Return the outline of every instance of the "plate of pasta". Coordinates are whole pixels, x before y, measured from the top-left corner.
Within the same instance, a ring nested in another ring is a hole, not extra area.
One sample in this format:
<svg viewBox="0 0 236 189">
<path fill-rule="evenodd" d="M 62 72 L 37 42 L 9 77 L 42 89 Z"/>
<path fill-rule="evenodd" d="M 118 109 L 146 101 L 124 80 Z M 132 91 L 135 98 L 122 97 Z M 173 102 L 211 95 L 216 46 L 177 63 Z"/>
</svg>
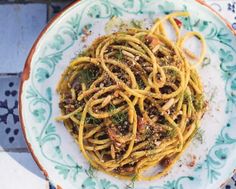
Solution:
<svg viewBox="0 0 236 189">
<path fill-rule="evenodd" d="M 97 1 L 83 0 L 72 4 L 50 22 L 40 35 L 28 56 L 22 76 L 19 100 L 21 124 L 29 148 L 35 160 L 45 175 L 57 188 L 110 189 L 158 189 L 217 188 L 232 174 L 236 165 L 236 132 L 235 128 L 236 118 L 236 67 L 235 63 L 236 53 L 235 34 L 227 22 L 202 2 L 194 0 L 188 1 L 161 0 L 157 1 L 147 0 L 103 0 Z"/>
</svg>

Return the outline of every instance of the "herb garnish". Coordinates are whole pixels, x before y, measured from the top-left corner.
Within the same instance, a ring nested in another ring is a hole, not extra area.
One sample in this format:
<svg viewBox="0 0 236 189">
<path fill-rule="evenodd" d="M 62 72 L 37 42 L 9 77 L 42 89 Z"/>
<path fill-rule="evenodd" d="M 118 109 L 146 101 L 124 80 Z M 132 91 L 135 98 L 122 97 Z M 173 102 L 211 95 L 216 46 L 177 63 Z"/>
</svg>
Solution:
<svg viewBox="0 0 236 189">
<path fill-rule="evenodd" d="M 79 53 L 78 57 L 82 57 L 87 56 L 87 57 L 91 56 L 91 54 L 89 50 L 86 50 L 84 51 L 80 53 Z"/>
<path fill-rule="evenodd" d="M 173 138 L 176 134 L 176 129 L 174 128 L 170 130 L 167 130 L 166 135 L 168 137 Z"/>
<path fill-rule="evenodd" d="M 125 189 L 134 189 L 134 185 L 136 178 L 137 180 L 137 175 L 135 175 L 131 178 L 131 182 L 130 183 L 126 185 Z"/>
<path fill-rule="evenodd" d="M 195 111 L 200 111 L 203 107 L 204 106 L 203 95 L 201 94 L 202 95 L 192 96 L 194 108 L 197 110 Z"/>
<path fill-rule="evenodd" d="M 123 112 L 118 112 L 118 113 L 113 115 L 112 118 L 112 122 L 117 125 L 123 125 L 125 121 L 129 120 L 128 119 L 127 114 L 126 114 Z M 116 108 L 117 107 L 112 104 L 110 104 L 109 109 L 110 112 L 114 111 Z"/>
<path fill-rule="evenodd" d="M 97 70 L 90 67 L 91 68 L 87 68 L 80 71 L 78 75 L 78 78 L 81 83 L 85 83 L 87 87 L 88 86 L 93 82 L 91 81 L 93 81 L 97 78 L 98 74 L 98 71 Z"/>
<path fill-rule="evenodd" d="M 86 123 L 91 124 L 100 124 L 101 122 L 101 120 L 94 117 L 90 115 L 89 114 L 86 118 Z"/>
<path fill-rule="evenodd" d="M 201 129 L 196 129 L 194 136 L 194 138 L 202 144 L 203 142 L 203 135 L 205 131 Z"/>
<path fill-rule="evenodd" d="M 124 57 L 124 56 L 121 49 L 119 49 L 117 53 L 116 52 L 115 56 L 120 62 Z"/>
<path fill-rule="evenodd" d="M 142 29 L 140 28 L 142 28 L 141 23 L 141 21 L 133 20 L 132 19 L 131 23 L 134 28 Z"/>
<path fill-rule="evenodd" d="M 211 63 L 211 59 L 207 57 L 204 57 L 202 65 L 202 68 L 209 65 Z"/>
</svg>

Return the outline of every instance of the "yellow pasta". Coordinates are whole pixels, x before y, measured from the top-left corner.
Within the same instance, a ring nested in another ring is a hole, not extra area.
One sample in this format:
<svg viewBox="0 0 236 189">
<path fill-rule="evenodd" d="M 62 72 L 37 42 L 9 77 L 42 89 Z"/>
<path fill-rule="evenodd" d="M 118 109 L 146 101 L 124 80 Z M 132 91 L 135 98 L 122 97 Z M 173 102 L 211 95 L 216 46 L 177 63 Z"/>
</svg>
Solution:
<svg viewBox="0 0 236 189">
<path fill-rule="evenodd" d="M 73 60 L 63 74 L 59 82 L 57 90 L 60 96 L 60 107 L 63 114 L 55 119 L 62 121 L 71 133 L 80 147 L 81 151 L 90 164 L 95 168 L 122 179 L 130 179 L 135 178 L 139 180 L 150 180 L 159 178 L 167 173 L 180 157 L 189 144 L 194 133 L 199 126 L 200 120 L 205 111 L 205 104 L 202 84 L 195 67 L 202 62 L 206 52 L 206 46 L 205 41 L 201 34 L 193 31 L 187 33 L 181 36 L 180 20 L 176 24 L 176 17 L 190 15 L 186 12 L 176 12 L 157 20 L 153 27 L 149 30 L 130 29 L 125 32 L 115 33 L 98 38 L 84 53 Z M 184 48 L 184 43 L 195 36 L 201 42 L 202 47 L 199 58 L 189 50 Z M 176 40 L 172 41 L 168 38 L 164 22 L 170 22 L 176 35 Z M 163 166 L 161 171 L 149 176 L 145 176 L 144 172 L 150 168 L 159 165 Z M 188 58 L 197 59 L 196 64 L 189 63 Z"/>
</svg>

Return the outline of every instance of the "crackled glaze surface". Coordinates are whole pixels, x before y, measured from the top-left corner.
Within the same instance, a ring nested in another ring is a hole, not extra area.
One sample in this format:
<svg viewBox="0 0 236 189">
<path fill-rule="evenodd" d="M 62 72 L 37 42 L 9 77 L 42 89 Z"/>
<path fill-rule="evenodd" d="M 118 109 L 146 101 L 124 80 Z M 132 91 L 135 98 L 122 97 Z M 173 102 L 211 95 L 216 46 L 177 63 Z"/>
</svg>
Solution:
<svg viewBox="0 0 236 189">
<path fill-rule="evenodd" d="M 236 56 L 236 43 L 234 33 L 223 23 L 224 22 L 206 7 L 195 1 L 184 0 L 178 3 L 173 0 L 119 0 L 115 1 L 109 0 L 84 0 L 73 5 L 55 20 L 42 36 L 31 55 L 30 64 L 30 70 L 25 69 L 25 74 L 29 71 L 29 78 L 22 83 L 21 110 L 22 121 L 28 143 L 31 145 L 32 151 L 43 169 L 53 184 L 58 185 L 63 188 L 108 189 L 121 189 L 125 188 L 146 189 L 165 189 L 210 188 L 215 189 L 231 174 L 236 164 L 236 154 L 234 153 L 236 146 L 236 66 L 235 62 Z M 203 141 L 194 140 L 181 159 L 167 176 L 159 180 L 148 182 L 122 181 L 90 168 L 80 152 L 79 148 L 61 123 L 55 122 L 54 118 L 60 113 L 58 106 L 58 96 L 55 91 L 57 83 L 61 74 L 71 60 L 97 37 L 105 33 L 105 24 L 114 16 L 119 17 L 124 20 L 140 20 L 148 25 L 157 17 L 169 13 L 183 10 L 190 11 L 190 18 L 182 18 L 184 29 L 200 31 L 204 36 L 207 42 L 208 50 L 207 57 L 199 71 L 203 81 L 206 97 L 209 102 L 209 108 L 202 121 L 202 128 Z M 82 43 L 83 34 L 82 30 L 85 26 L 93 32 L 86 41 Z M 193 155 L 197 157 L 196 165 L 190 169 L 187 165 L 189 158 Z"/>
</svg>

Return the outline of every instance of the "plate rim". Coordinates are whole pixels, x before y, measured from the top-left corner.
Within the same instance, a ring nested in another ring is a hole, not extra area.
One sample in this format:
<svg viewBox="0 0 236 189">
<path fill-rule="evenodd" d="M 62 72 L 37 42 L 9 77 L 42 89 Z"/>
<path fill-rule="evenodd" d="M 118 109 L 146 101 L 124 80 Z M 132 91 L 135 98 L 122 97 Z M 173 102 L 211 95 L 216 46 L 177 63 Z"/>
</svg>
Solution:
<svg viewBox="0 0 236 189">
<path fill-rule="evenodd" d="M 59 18 L 64 14 L 67 10 L 83 0 L 77 0 L 72 2 L 65 7 L 50 20 L 44 27 L 34 42 L 30 50 L 25 62 L 23 70 L 21 74 L 20 82 L 19 84 L 18 103 L 19 117 L 22 133 L 23 131 L 23 136 L 27 145 L 28 148 L 35 162 L 45 177 L 45 179 L 51 182 L 50 177 L 47 171 L 38 159 L 34 151 L 30 141 L 27 136 L 26 131 L 26 127 L 24 123 L 23 114 L 22 96 L 24 83 L 28 80 L 30 75 L 31 69 L 32 58 L 34 54 L 39 42 L 44 35 L 48 30 L 57 20 Z M 198 3 L 213 13 L 227 26 L 234 36 L 236 36 L 236 32 L 231 25 L 230 22 L 219 13 L 215 10 L 203 0 L 192 0 Z M 64 189 L 57 183 L 53 183 L 56 184 L 56 189 Z M 224 181 L 220 186 L 224 185 L 227 181 Z M 235 171 L 234 171 L 230 174 L 233 175 Z M 236 166 L 235 169 L 233 170 L 236 170 Z"/>
</svg>

